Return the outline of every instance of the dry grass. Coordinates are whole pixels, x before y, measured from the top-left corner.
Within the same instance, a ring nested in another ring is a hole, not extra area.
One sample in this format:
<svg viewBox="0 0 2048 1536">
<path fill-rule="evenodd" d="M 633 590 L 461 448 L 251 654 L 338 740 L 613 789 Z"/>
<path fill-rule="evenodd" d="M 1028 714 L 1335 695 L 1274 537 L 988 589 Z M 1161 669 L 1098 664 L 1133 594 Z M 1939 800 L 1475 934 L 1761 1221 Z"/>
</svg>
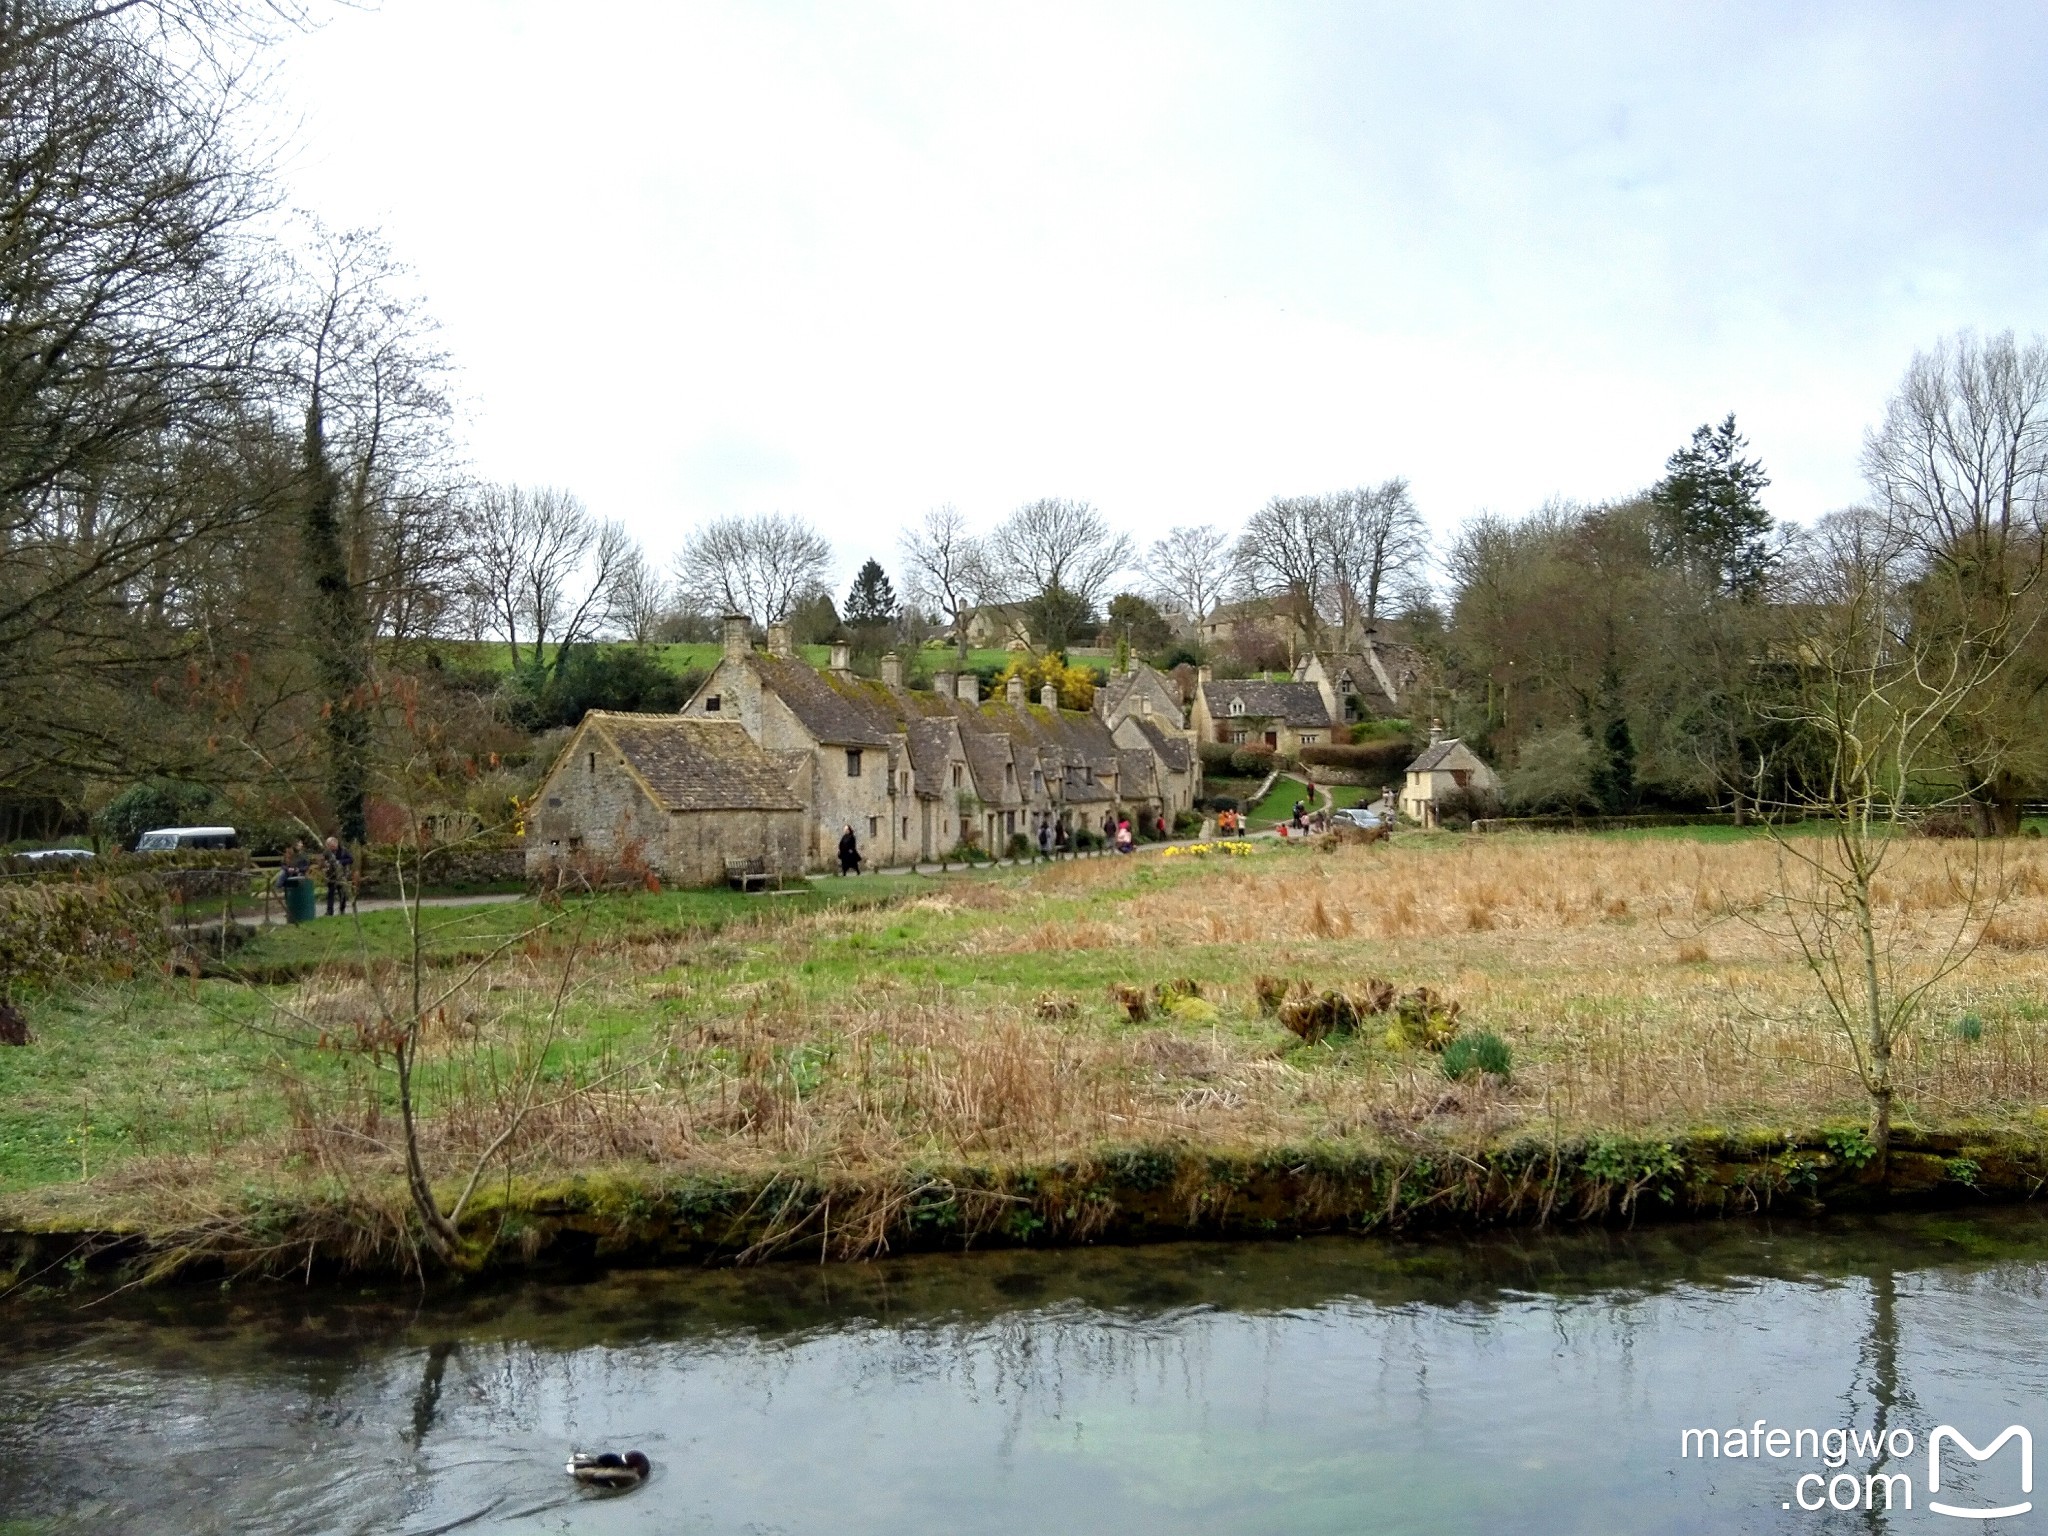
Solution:
<svg viewBox="0 0 2048 1536">
<path fill-rule="evenodd" d="M 1737 919 L 1779 876 L 1769 845 L 1617 841 L 1559 836 L 1267 854 L 1226 863 L 1103 860 L 1059 866 L 1007 882 L 962 882 L 908 905 L 727 928 L 713 940 L 636 940 L 585 956 L 544 1099 L 507 1148 L 510 1165 L 531 1174 L 616 1164 L 692 1172 L 851 1174 L 937 1163 L 1048 1162 L 1114 1141 L 1252 1146 L 1354 1137 L 1374 1143 L 1720 1125 L 1796 1126 L 1862 1112 L 1845 1045 L 1820 1016 L 1804 969 Z M 1950 982 L 1902 1052 L 1907 1123 L 2028 1116 L 2048 1087 L 2048 862 L 2015 846 L 1998 873 L 2008 895 L 1977 955 Z M 326 1038 L 315 1063 L 282 1055 L 270 1081 L 287 1102 L 286 1129 L 233 1139 L 210 1163 L 144 1157 L 98 1182 L 103 1190 L 158 1190 L 177 1178 L 229 1184 L 255 1167 L 356 1188 L 390 1179 L 397 1166 L 387 1076 L 353 1045 L 385 979 L 309 982 L 279 995 L 280 1010 Z M 423 1090 L 433 1165 L 459 1171 L 497 1136 L 564 957 L 539 944 L 479 972 L 431 1015 Z M 1435 989 L 1461 1002 L 1464 1027 L 1494 1030 L 1515 1052 L 1511 1082 L 1448 1085 L 1433 1054 L 1392 1048 L 1374 1032 L 1306 1046 L 1261 1009 L 1257 987 L 1297 978 L 1321 988 L 1371 976 Z M 1887 919 L 1907 935 L 1937 932 L 1965 909 L 1967 845 L 1918 843 L 1899 849 L 1883 890 Z M 1200 1003 L 1166 1009 L 1157 983 L 1182 976 L 1199 983 Z M 1144 1020 L 1115 998 L 1119 984 L 1163 1001 Z M 1946 1026 L 1965 1009 L 1985 1021 L 1980 1039 L 1965 1039 Z"/>
</svg>

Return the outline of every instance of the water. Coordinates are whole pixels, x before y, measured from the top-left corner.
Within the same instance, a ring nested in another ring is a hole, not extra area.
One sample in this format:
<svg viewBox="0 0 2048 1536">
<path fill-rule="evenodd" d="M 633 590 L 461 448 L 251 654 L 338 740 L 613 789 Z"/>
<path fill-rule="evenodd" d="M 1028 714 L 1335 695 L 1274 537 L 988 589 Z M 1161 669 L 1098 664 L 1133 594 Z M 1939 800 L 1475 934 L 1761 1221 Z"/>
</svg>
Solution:
<svg viewBox="0 0 2048 1536">
<path fill-rule="evenodd" d="M 849 1268 L 645 1273 L 426 1298 L 253 1287 L 152 1296 L 0 1317 L 0 1532 L 305 1532 L 1105 1533 L 1955 1531 L 2048 1529 L 2048 1507 L 1988 1525 L 1929 1512 L 1929 1497 L 1976 1509 L 2020 1499 L 2016 1443 L 1977 1466 L 1949 1451 L 1938 1494 L 1927 1489 L 1927 1432 L 1947 1422 L 1983 1447 L 2010 1423 L 2048 1433 L 2048 1217 L 2020 1212 L 1811 1225 L 1744 1224 L 1410 1245 L 1350 1240 L 926 1257 Z M 1911 1453 L 1707 1460 L 1679 1454 L 1685 1428 L 1751 1426 L 1911 1433 Z M 580 1496 L 561 1472 L 571 1448 L 643 1448 L 657 1468 L 647 1486 L 618 1498 Z M 1909 1477 L 1913 1511 L 1860 1508 L 1872 1470 Z M 1829 1491 L 1802 1474 L 1852 1478 L 1855 1513 L 1798 1509 Z"/>
</svg>

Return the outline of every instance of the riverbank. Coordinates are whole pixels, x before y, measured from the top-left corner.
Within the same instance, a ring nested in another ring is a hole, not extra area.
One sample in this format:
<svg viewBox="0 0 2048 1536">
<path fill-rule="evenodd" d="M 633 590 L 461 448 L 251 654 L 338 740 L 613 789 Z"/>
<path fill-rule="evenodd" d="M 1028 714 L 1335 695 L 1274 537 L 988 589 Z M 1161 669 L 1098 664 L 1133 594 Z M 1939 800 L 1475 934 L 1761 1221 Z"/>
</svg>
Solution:
<svg viewBox="0 0 2048 1536">
<path fill-rule="evenodd" d="M 1702 1132 L 1669 1140 L 1602 1135 L 1567 1144 L 1515 1143 L 1471 1150 L 1419 1144 L 1400 1154 L 1323 1144 L 1236 1154 L 1160 1146 L 1108 1149 L 1090 1160 L 1039 1167 L 926 1169 L 872 1182 L 819 1183 L 797 1176 L 657 1182 L 640 1170 L 606 1170 L 553 1182 L 511 1181 L 476 1201 L 465 1229 L 473 1275 L 671 1265 L 868 1259 L 887 1253 L 1320 1236 L 1465 1234 L 1492 1229 L 1635 1225 L 1777 1214 L 1805 1218 L 1847 1213 L 1931 1211 L 2028 1203 L 2048 1184 L 2048 1136 L 2002 1131 L 1900 1133 L 1881 1172 L 1868 1160 L 1855 1127 L 1797 1134 Z M 389 1202 L 314 1198 L 292 1208 L 256 1208 L 195 1230 L 134 1226 L 0 1230 L 0 1294 L 34 1295 L 123 1284 L 261 1276 L 299 1280 L 411 1276 L 420 1262 L 404 1211 Z"/>
<path fill-rule="evenodd" d="M 421 1155 L 446 1208 L 477 1175 L 461 1224 L 469 1266 L 859 1257 L 884 1250 L 1598 1221 L 2032 1198 L 2047 1178 L 2048 873 L 2031 847 L 2014 844 L 2000 876 L 2012 893 L 1979 955 L 1936 991 L 1902 1055 L 1896 1155 L 1879 1175 L 1846 1042 L 1817 1015 L 1805 970 L 1740 919 L 1774 872 L 1767 845 L 1527 835 L 1313 849 L 1270 845 L 868 884 L 798 897 L 614 896 L 553 910 L 511 905 L 437 915 L 422 947 Z M 34 1046 L 0 1050 L 0 1218 L 13 1285 L 99 1274 L 402 1272 L 417 1265 L 386 1030 L 413 982 L 396 913 L 260 937 L 234 958 L 250 978 L 143 979 L 33 998 Z M 1290 1031 L 1281 993 L 1374 995 L 1375 984 L 1498 1044 L 1493 1054 L 1429 1051 L 1380 1014 L 1328 1036 Z M 1937 927 L 1954 914 L 1944 847 L 1913 844 L 1892 870 L 1900 922 Z"/>
</svg>

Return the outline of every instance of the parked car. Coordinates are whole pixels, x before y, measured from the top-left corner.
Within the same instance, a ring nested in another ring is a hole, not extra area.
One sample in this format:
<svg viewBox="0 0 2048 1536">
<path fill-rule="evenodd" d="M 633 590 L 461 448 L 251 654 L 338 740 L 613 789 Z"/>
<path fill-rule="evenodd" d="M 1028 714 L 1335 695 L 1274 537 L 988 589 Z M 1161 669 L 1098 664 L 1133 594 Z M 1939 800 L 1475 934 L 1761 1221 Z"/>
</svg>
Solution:
<svg viewBox="0 0 2048 1536">
<path fill-rule="evenodd" d="M 91 850 L 74 848 L 62 848 L 25 851 L 13 856 L 27 861 L 42 862 L 55 862 L 77 860 L 92 860 L 95 856 Z"/>
<path fill-rule="evenodd" d="M 1335 818 L 1346 821 L 1357 827 L 1367 830 L 1379 830 L 1385 823 L 1385 818 L 1379 810 L 1369 807 L 1340 808 L 1334 812 Z"/>
<path fill-rule="evenodd" d="M 134 852 L 161 852 L 183 850 L 208 850 L 233 849 L 239 846 L 237 831 L 234 827 L 212 826 L 153 829 L 140 834 Z"/>
</svg>

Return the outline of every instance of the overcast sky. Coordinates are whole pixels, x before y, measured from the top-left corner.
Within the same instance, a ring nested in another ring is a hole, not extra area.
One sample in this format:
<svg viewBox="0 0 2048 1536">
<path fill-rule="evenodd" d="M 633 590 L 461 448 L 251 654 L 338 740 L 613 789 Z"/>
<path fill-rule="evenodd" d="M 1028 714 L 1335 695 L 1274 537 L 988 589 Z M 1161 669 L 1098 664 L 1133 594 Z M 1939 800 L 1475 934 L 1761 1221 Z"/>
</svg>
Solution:
<svg viewBox="0 0 2048 1536">
<path fill-rule="evenodd" d="M 666 554 L 698 518 L 786 510 L 818 522 L 849 569 L 870 552 L 891 563 L 896 526 L 945 500 L 987 520 L 1041 494 L 1086 498 L 1144 537 L 1177 522 L 1235 523 L 1266 498 L 1406 475 L 1432 523 L 1642 488 L 1696 425 L 1733 410 L 1774 477 L 1772 509 L 1801 520 L 1857 498 L 1860 437 L 1915 350 L 1958 328 L 2048 330 L 2047 11 L 2028 5 L 1218 5 L 639 5 L 390 0 L 289 42 L 273 90 L 291 120 L 290 194 L 333 225 L 378 224 L 414 270 L 460 369 L 464 439 L 479 474 L 567 486 Z"/>
</svg>

